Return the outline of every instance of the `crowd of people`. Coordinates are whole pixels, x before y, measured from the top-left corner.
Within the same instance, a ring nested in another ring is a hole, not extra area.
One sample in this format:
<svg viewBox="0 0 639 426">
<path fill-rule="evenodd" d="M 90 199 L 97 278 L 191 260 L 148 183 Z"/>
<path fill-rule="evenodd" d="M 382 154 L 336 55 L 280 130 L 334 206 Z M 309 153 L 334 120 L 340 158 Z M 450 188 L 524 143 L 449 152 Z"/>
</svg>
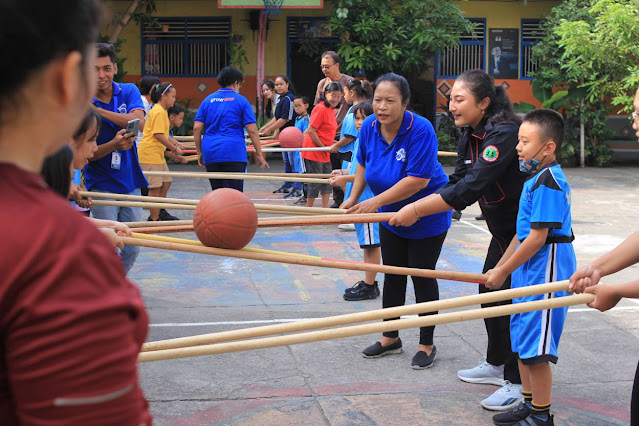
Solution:
<svg viewBox="0 0 639 426">
<path fill-rule="evenodd" d="M 13 243 L 0 246 L 0 335 L 0 419 L 4 425 L 64 423 L 73 424 L 151 424 L 151 414 L 138 382 L 136 359 L 148 331 L 148 318 L 140 293 L 126 277 L 138 254 L 138 248 L 123 245 L 118 235 L 131 235 L 124 222 L 143 220 L 141 208 L 97 205 L 77 194 L 81 190 L 166 197 L 172 181 L 164 177 L 146 179 L 142 171 L 167 170 L 166 157 L 183 162 L 183 146 L 172 137 L 171 128 L 181 125 L 185 111 L 176 101 L 176 87 L 148 76 L 138 86 L 112 81 L 118 69 L 112 45 L 96 44 L 99 4 L 93 0 L 70 0 L 64 11 L 55 4 L 26 0 L 0 4 L 0 18 L 5 36 L 0 39 L 0 47 L 17 61 L 0 88 L 0 177 L 0 197 L 3 207 L 2 233 Z M 286 171 L 331 174 L 330 185 L 284 183 L 276 192 L 296 195 L 309 207 L 319 195 L 327 207 L 332 193 L 334 205 L 353 213 L 395 212 L 389 223 L 355 225 L 366 262 L 434 270 L 451 223 L 451 212 L 478 202 L 492 236 L 483 269 L 489 278 L 479 293 L 570 279 L 570 292 L 588 292 L 597 296 L 591 306 L 604 311 L 616 305 L 622 297 L 639 297 L 639 281 L 613 286 L 599 283 L 600 278 L 639 262 L 639 236 L 634 234 L 613 251 L 578 270 L 572 243 L 570 186 L 556 159 L 562 144 L 564 124 L 560 114 L 543 108 L 518 119 L 504 89 L 481 70 L 465 71 L 453 84 L 449 108 L 462 132 L 454 173 L 447 177 L 437 157 L 437 139 L 431 122 L 410 110 L 410 88 L 405 78 L 393 73 L 382 75 L 372 85 L 339 73 L 340 57 L 334 52 L 324 52 L 320 65 L 326 77 L 319 82 L 311 113 L 308 97 L 298 94 L 285 74 L 264 83 L 262 93 L 273 116 L 258 130 L 255 111 L 239 91 L 244 75 L 232 66 L 222 69 L 217 77 L 220 89 L 206 98 L 197 111 L 193 131 L 199 164 L 208 171 L 246 172 L 247 160 L 245 129 L 255 149 L 255 159 L 262 168 L 270 167 L 261 151 L 260 134 L 271 135 L 293 125 L 304 133 L 303 147 L 329 147 L 329 151 L 283 156 Z M 457 372 L 461 381 L 501 386 L 481 403 L 484 408 L 502 412 L 492 417 L 496 425 L 551 425 L 552 374 L 549 363 L 556 363 L 567 307 L 485 320 L 488 337 L 487 355 L 477 367 Z M 421 328 L 417 351 L 410 364 L 415 370 L 432 367 L 437 355 L 433 326 Z M 382 306 L 391 307 L 405 304 L 407 276 L 384 275 Z M 377 299 L 381 292 L 374 273 L 366 273 L 364 279 L 345 291 L 345 300 Z M 366 359 L 402 352 L 403 344 L 395 330 L 362 351 Z M 437 280 L 412 277 L 417 303 L 439 299 Z M 639 369 L 633 390 L 631 413 L 633 425 L 639 421 Z M 243 191 L 242 180 L 211 180 L 211 188 L 230 187 Z M 566 296 L 566 291 L 512 300 L 516 303 Z M 152 208 L 148 221 L 173 220 L 171 213 Z M 639 95 L 637 91 L 633 126 L 639 138 Z M 18 53 L 25 48 L 32 52 L 27 61 Z M 49 28 L 47 40 L 43 41 L 39 29 Z M 130 123 L 138 123 L 139 132 L 130 130 Z"/>
</svg>

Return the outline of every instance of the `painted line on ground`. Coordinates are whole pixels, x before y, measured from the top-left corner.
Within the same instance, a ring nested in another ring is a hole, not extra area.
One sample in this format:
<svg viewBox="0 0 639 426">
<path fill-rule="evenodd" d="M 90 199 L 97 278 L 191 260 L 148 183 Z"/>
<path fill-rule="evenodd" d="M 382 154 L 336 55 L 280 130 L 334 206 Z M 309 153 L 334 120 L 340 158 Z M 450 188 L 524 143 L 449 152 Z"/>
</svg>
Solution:
<svg viewBox="0 0 639 426">
<path fill-rule="evenodd" d="M 261 324 L 284 323 L 314 320 L 322 317 L 315 318 L 300 318 L 278 319 L 251 320 L 249 321 L 226 321 L 212 322 L 190 323 L 166 323 L 150 324 L 151 327 L 185 327 L 208 326 L 239 325 Z M 639 312 L 639 306 L 624 306 L 613 308 L 607 312 L 629 311 L 634 312 Z M 582 312 L 596 313 L 600 311 L 590 308 L 571 308 L 567 311 L 570 313 L 584 313 Z M 402 318 L 410 318 L 417 317 L 417 315 L 411 315 L 407 316 L 402 316 Z"/>
<path fill-rule="evenodd" d="M 457 221 L 466 225 L 476 229 L 489 235 L 491 235 L 491 234 L 488 230 L 481 227 L 470 222 L 463 220 L 461 220 Z"/>
</svg>

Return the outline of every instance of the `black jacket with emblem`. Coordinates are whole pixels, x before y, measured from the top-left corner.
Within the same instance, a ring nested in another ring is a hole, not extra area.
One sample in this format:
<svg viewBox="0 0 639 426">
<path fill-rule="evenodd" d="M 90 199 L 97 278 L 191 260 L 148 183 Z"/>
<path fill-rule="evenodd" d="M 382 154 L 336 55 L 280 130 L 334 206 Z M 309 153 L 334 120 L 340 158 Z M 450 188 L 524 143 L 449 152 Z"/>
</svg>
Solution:
<svg viewBox="0 0 639 426">
<path fill-rule="evenodd" d="M 489 123 L 480 123 L 476 129 L 466 128 L 459 141 L 457 158 L 454 173 L 449 176 L 450 183 L 440 190 L 440 194 L 446 203 L 457 209 L 462 209 L 478 201 L 492 235 L 500 241 L 500 246 L 505 243 L 504 251 L 516 232 L 516 222 L 520 196 L 527 175 L 520 172 L 516 147 L 518 143 L 518 124 L 514 122 L 493 124 Z"/>
</svg>

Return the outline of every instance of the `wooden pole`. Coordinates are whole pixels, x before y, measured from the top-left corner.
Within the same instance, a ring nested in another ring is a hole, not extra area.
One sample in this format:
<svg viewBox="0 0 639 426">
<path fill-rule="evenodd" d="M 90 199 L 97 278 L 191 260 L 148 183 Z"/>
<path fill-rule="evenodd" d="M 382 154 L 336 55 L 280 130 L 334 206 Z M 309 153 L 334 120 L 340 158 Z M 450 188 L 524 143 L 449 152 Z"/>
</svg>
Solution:
<svg viewBox="0 0 639 426">
<path fill-rule="evenodd" d="M 325 330 L 321 330 L 291 335 L 261 338 L 250 340 L 221 343 L 210 345 L 185 347 L 181 348 L 143 352 L 139 354 L 138 361 L 143 362 L 190 357 L 236 352 L 255 349 L 260 349 L 326 340 L 330 340 L 361 335 L 452 323 L 487 318 L 491 318 L 531 311 L 550 309 L 593 302 L 595 298 L 591 293 L 542 300 L 476 309 L 412 318 L 395 320 L 372 324 L 365 324 Z"/>
<path fill-rule="evenodd" d="M 94 198 L 102 198 L 116 200 L 135 201 L 145 203 L 165 203 L 196 206 L 200 200 L 143 196 L 97 192 L 79 191 L 80 196 L 90 196 Z M 264 212 L 271 211 L 302 214 L 330 214 L 334 215 L 346 213 L 346 209 L 337 209 L 314 207 L 304 207 L 256 203 L 255 206 L 258 211 L 263 210 Z"/>
<path fill-rule="evenodd" d="M 194 240 L 153 235 L 149 235 L 137 233 L 133 233 L 132 237 L 154 241 L 158 241 L 171 242 L 196 246 L 204 246 L 200 241 Z M 240 250 L 243 251 L 254 253 L 273 254 L 290 256 L 304 258 L 317 259 L 321 259 L 321 257 L 301 254 L 261 249 L 246 247 Z"/>
<path fill-rule="evenodd" d="M 163 203 L 128 201 L 100 200 L 94 200 L 91 202 L 95 205 L 104 205 L 126 207 L 140 207 L 146 209 L 156 208 L 163 209 L 186 210 L 195 210 L 196 206 L 194 205 Z"/>
<path fill-rule="evenodd" d="M 131 228 L 161 227 L 175 227 L 189 225 L 193 225 L 193 220 L 176 220 L 174 221 L 154 221 L 132 222 L 124 222 L 124 224 Z"/>
<path fill-rule="evenodd" d="M 388 222 L 396 213 L 371 213 L 369 214 L 354 214 L 332 215 L 327 215 L 308 217 L 294 217 L 272 218 L 259 221 L 258 227 L 263 228 L 299 226 L 311 226 L 339 224 L 362 223 L 377 223 Z"/>
<path fill-rule="evenodd" d="M 420 277 L 442 279 L 476 283 L 485 283 L 487 275 L 482 274 L 422 269 L 416 268 L 400 267 L 359 262 L 317 258 L 295 258 L 289 255 L 276 255 L 246 252 L 239 250 L 233 250 L 157 241 L 152 241 L 127 237 L 121 237 L 123 244 L 153 248 L 221 256 L 282 263 L 350 270 L 378 272 L 400 275 L 408 275 Z"/>
<path fill-rule="evenodd" d="M 137 233 L 144 234 L 170 233 L 183 232 L 189 232 L 194 231 L 194 225 L 193 224 L 189 225 L 167 226 L 154 226 L 142 227 L 134 228 Z"/>
<path fill-rule="evenodd" d="M 166 176 L 178 178 L 195 178 L 218 179 L 241 180 L 254 180 L 275 181 L 280 182 L 284 179 L 275 176 L 271 177 L 266 175 L 262 176 L 255 176 L 244 174 L 240 175 L 217 173 L 213 175 L 209 174 L 212 172 L 183 172 L 149 171 L 142 171 L 147 176 Z M 289 181 L 307 183 L 328 184 L 328 179 L 304 178 L 285 178 Z"/>
<path fill-rule="evenodd" d="M 552 293 L 568 289 L 568 281 L 560 281 L 552 283 L 537 285 L 454 298 L 383 309 L 374 310 L 287 323 L 205 334 L 145 343 L 142 347 L 142 352 L 186 347 L 259 337 L 317 329 L 398 317 L 491 303 L 539 294 Z"/>
</svg>

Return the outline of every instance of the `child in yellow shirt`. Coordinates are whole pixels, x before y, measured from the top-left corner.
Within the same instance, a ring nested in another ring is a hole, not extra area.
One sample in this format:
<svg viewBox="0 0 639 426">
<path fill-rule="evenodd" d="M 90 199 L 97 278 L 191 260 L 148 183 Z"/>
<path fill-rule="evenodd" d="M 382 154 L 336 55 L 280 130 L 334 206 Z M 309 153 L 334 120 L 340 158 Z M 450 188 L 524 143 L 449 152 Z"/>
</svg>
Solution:
<svg viewBox="0 0 639 426">
<path fill-rule="evenodd" d="M 142 139 L 138 147 L 138 157 L 142 171 L 169 171 L 164 155 L 166 148 L 178 155 L 182 154 L 182 145 L 169 139 L 170 124 L 167 110 L 175 105 L 176 97 L 176 90 L 171 83 L 165 82 L 155 86 L 151 93 L 151 99 L 154 105 L 146 119 Z M 149 183 L 149 196 L 166 198 L 169 189 L 171 185 L 171 177 L 147 176 Z M 149 221 L 168 220 L 177 220 L 178 218 L 169 214 L 165 209 L 150 209 Z"/>
</svg>

